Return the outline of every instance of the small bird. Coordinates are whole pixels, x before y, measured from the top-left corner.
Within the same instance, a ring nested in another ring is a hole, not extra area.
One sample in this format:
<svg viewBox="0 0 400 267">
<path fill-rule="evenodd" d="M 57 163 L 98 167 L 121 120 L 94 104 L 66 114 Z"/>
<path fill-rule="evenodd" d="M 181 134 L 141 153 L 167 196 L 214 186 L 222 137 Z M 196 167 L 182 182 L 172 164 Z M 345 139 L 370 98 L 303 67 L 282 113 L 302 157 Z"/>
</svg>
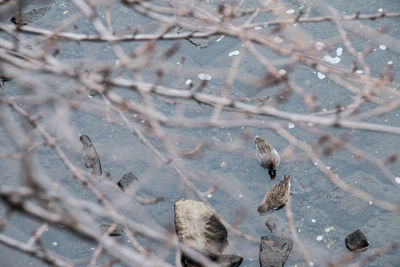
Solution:
<svg viewBox="0 0 400 267">
<path fill-rule="evenodd" d="M 257 210 L 261 216 L 269 213 L 273 211 L 274 210 L 278 210 L 284 207 L 290 196 L 290 175 L 285 175 L 283 180 L 280 181 L 276 184 L 271 187 L 267 192 L 262 202 L 259 206 Z"/>
<path fill-rule="evenodd" d="M 280 162 L 280 157 L 278 153 L 274 147 L 262 138 L 256 134 L 255 139 L 257 159 L 260 165 L 264 168 L 268 169 L 268 172 L 272 180 L 273 179 L 274 179 L 276 175 L 276 168 L 279 166 Z"/>
</svg>

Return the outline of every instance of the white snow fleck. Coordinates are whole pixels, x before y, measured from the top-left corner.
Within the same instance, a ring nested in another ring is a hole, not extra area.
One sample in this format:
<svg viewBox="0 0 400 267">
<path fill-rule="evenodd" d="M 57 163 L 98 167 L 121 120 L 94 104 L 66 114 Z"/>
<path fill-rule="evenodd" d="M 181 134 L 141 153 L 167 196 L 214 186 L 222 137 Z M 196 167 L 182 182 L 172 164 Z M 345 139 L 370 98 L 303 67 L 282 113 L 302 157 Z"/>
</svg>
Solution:
<svg viewBox="0 0 400 267">
<path fill-rule="evenodd" d="M 336 54 L 337 56 L 341 56 L 343 52 L 343 48 L 342 47 L 338 47 L 336 50 Z"/>
<path fill-rule="evenodd" d="M 393 61 L 388 61 L 388 63 L 386 64 L 392 65 L 393 63 Z"/>
<path fill-rule="evenodd" d="M 386 46 L 384 45 L 379 45 L 379 48 L 382 50 L 386 50 Z"/>
<path fill-rule="evenodd" d="M 331 166 L 326 166 L 326 169 L 329 169 L 327 170 L 331 169 Z"/>
<path fill-rule="evenodd" d="M 288 126 L 289 129 L 291 129 L 295 127 L 295 125 L 291 123 L 289 123 Z"/>
<path fill-rule="evenodd" d="M 187 84 L 185 85 L 189 85 L 192 84 L 192 80 L 191 79 L 187 79 L 185 83 Z"/>
<path fill-rule="evenodd" d="M 334 57 L 332 57 L 327 55 L 323 57 L 323 60 L 327 62 L 332 64 L 336 64 L 340 62 L 341 60 L 338 56 Z"/>
<path fill-rule="evenodd" d="M 396 183 L 400 184 L 400 177 L 396 177 L 395 179 Z"/>
<path fill-rule="evenodd" d="M 243 197 L 243 195 L 242 194 L 238 194 L 239 197 Z"/>
<path fill-rule="evenodd" d="M 359 74 L 363 74 L 364 73 L 363 70 L 356 70 L 356 73 Z"/>
<path fill-rule="evenodd" d="M 208 194 L 207 197 L 207 198 L 211 198 L 212 196 L 212 194 Z"/>
<path fill-rule="evenodd" d="M 314 165 L 317 166 L 319 164 L 316 162 L 314 162 Z"/>
<path fill-rule="evenodd" d="M 371 201 L 368 202 L 370 206 L 371 205 L 374 203 Z"/>
<path fill-rule="evenodd" d="M 378 12 L 382 12 L 383 10 L 384 9 L 380 8 L 379 7 Z"/>
<path fill-rule="evenodd" d="M 290 9 L 285 12 L 288 14 L 294 14 L 295 12 L 295 10 L 294 9 Z"/>
<path fill-rule="evenodd" d="M 58 246 L 58 243 L 56 242 L 52 242 L 52 244 L 54 247 Z"/>
<path fill-rule="evenodd" d="M 316 220 L 315 219 L 311 219 L 312 224 L 313 223 L 316 223 Z"/>
<path fill-rule="evenodd" d="M 233 51 L 228 54 L 231 58 L 231 56 L 236 56 L 240 54 L 241 53 L 237 50 Z"/>
<path fill-rule="evenodd" d="M 317 75 L 320 80 L 322 80 L 326 78 L 325 74 L 321 73 L 322 72 L 317 72 Z"/>
<path fill-rule="evenodd" d="M 211 75 L 204 73 L 200 73 L 198 76 L 199 79 L 202 80 L 210 80 L 212 79 Z"/>
<path fill-rule="evenodd" d="M 254 27 L 254 30 L 261 30 L 263 28 L 261 26 L 258 26 Z"/>
<path fill-rule="evenodd" d="M 320 42 L 316 42 L 315 45 L 314 45 L 317 50 L 322 50 L 325 45 L 324 43 Z"/>
<path fill-rule="evenodd" d="M 321 235 L 320 235 L 316 237 L 317 242 L 318 241 L 322 241 L 323 240 L 323 236 Z"/>
</svg>

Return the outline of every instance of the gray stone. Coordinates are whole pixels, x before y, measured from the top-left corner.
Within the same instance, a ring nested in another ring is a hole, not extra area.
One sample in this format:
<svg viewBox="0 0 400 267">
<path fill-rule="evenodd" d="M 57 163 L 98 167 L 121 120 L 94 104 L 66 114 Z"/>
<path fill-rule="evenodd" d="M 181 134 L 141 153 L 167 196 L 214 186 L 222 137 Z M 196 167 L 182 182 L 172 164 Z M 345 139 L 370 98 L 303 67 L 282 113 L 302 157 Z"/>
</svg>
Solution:
<svg viewBox="0 0 400 267">
<path fill-rule="evenodd" d="M 261 267 L 280 267 L 284 265 L 290 254 L 293 244 L 292 240 L 288 237 L 271 235 L 272 236 L 262 236 L 261 241 L 259 255 L 259 261 Z"/>
<path fill-rule="evenodd" d="M 133 182 L 138 180 L 138 178 L 130 172 L 123 175 L 123 176 L 118 182 L 117 184 L 122 191 L 125 191 Z"/>
<path fill-rule="evenodd" d="M 175 214 L 175 224 L 177 235 L 183 243 L 204 253 L 210 253 L 219 254 L 228 246 L 227 235 L 227 231 L 223 224 L 219 220 L 211 209 L 203 203 L 198 201 L 181 199 L 176 201 L 174 206 Z"/>
<path fill-rule="evenodd" d="M 350 234 L 345 238 L 345 244 L 348 249 L 352 251 L 361 251 L 366 250 L 369 246 L 369 244 L 364 234 L 358 229 L 357 230 Z"/>
<path fill-rule="evenodd" d="M 102 170 L 100 161 L 97 152 L 92 143 L 90 138 L 86 135 L 82 135 L 81 137 L 80 135 L 80 140 L 83 146 L 83 150 L 85 167 L 87 168 L 91 168 L 92 170 L 92 174 L 98 176 L 102 175 Z"/>
<path fill-rule="evenodd" d="M 176 231 L 180 241 L 202 253 L 223 267 L 234 267 L 238 266 L 242 263 L 243 259 L 242 257 L 235 255 L 224 255 L 220 254 L 228 245 L 227 237 L 228 235 L 225 227 L 214 213 L 213 210 L 201 202 L 193 200 L 186 200 L 182 199 L 176 201 L 174 206 L 175 216 L 175 223 Z M 194 260 L 182 254 L 181 262 L 183 266 L 191 267 L 202 266 Z"/>
</svg>

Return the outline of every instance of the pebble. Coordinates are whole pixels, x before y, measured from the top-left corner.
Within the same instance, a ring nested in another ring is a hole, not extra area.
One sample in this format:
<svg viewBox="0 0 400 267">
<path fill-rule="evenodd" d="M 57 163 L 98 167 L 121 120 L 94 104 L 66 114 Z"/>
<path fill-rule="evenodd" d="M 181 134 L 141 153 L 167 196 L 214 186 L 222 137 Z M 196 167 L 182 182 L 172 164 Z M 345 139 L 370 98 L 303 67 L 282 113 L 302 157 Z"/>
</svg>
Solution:
<svg viewBox="0 0 400 267">
<path fill-rule="evenodd" d="M 378 47 L 382 50 L 386 50 L 386 46 L 385 45 L 381 45 Z"/>
<path fill-rule="evenodd" d="M 211 75 L 204 73 L 200 73 L 198 76 L 199 79 L 202 80 L 210 80 L 212 79 Z"/>
<path fill-rule="evenodd" d="M 231 58 L 231 56 L 236 56 L 240 54 L 240 51 L 236 50 L 231 52 L 228 54 Z"/>
<path fill-rule="evenodd" d="M 283 42 L 283 39 L 279 37 L 274 37 L 274 39 L 273 39 L 275 43 L 280 44 Z"/>
<path fill-rule="evenodd" d="M 336 50 L 336 52 L 337 56 L 341 56 L 343 52 L 343 48 L 342 47 L 338 47 Z"/>
<path fill-rule="evenodd" d="M 322 50 L 325 45 L 324 43 L 320 42 L 316 42 L 315 45 L 314 45 L 317 50 Z"/>
<path fill-rule="evenodd" d="M 323 240 L 323 236 L 321 235 L 320 235 L 316 237 L 317 242 L 318 241 L 322 241 Z"/>
<path fill-rule="evenodd" d="M 364 234 L 358 229 L 357 230 L 350 234 L 345 238 L 345 244 L 347 248 L 351 251 L 360 251 L 368 248 L 369 244 Z"/>
<path fill-rule="evenodd" d="M 326 77 L 323 73 L 319 72 L 317 72 L 317 75 L 320 80 L 322 80 L 326 78 Z"/>
<path fill-rule="evenodd" d="M 324 62 L 325 61 L 332 64 L 337 64 L 341 61 L 340 57 L 336 56 L 337 57 L 325 56 L 323 58 Z"/>
</svg>

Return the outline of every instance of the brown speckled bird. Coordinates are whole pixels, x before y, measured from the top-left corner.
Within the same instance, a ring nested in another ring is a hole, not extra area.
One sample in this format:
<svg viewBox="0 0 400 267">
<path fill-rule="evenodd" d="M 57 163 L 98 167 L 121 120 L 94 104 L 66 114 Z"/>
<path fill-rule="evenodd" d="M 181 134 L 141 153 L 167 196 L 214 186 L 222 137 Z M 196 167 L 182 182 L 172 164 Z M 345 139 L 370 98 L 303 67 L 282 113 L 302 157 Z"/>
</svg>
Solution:
<svg viewBox="0 0 400 267">
<path fill-rule="evenodd" d="M 274 179 L 276 175 L 276 168 L 279 166 L 280 162 L 280 157 L 276 149 L 270 144 L 262 138 L 259 135 L 255 136 L 256 151 L 257 159 L 259 163 L 263 168 L 268 169 L 268 172 L 272 180 L 273 179 Z"/>
<path fill-rule="evenodd" d="M 273 211 L 274 210 L 278 210 L 284 207 L 290 196 L 290 175 L 285 175 L 283 180 L 280 181 L 276 184 L 271 187 L 266 194 L 262 202 L 259 206 L 257 210 L 260 214 L 260 215 L 264 215 L 269 213 Z"/>
</svg>

